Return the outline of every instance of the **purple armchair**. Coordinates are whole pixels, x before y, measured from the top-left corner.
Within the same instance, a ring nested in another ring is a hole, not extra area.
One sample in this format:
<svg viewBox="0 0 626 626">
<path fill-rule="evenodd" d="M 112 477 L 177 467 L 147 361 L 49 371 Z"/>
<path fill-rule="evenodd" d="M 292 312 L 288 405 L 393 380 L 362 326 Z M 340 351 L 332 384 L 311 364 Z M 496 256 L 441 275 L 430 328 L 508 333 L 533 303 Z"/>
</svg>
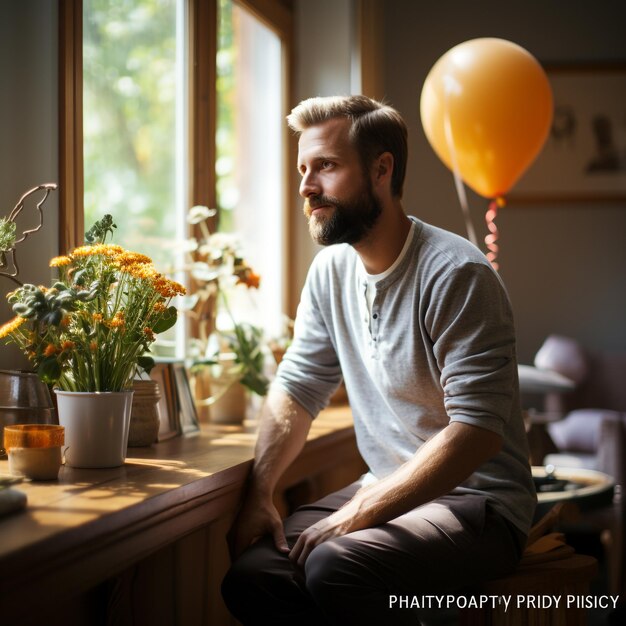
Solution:
<svg viewBox="0 0 626 626">
<path fill-rule="evenodd" d="M 551 393 L 546 395 L 544 409 L 553 414 L 561 414 L 563 418 L 548 425 L 547 429 L 555 447 L 554 453 L 546 456 L 544 462 L 559 466 L 580 467 L 602 471 L 613 476 L 618 485 L 623 485 L 626 478 L 626 469 L 624 462 L 626 451 L 619 441 L 624 437 L 619 435 L 626 427 L 626 353 L 592 351 L 583 348 L 576 340 L 551 334 L 535 356 L 535 365 L 538 369 L 555 371 L 575 382 L 577 387 L 566 393 Z"/>
<path fill-rule="evenodd" d="M 610 546 L 608 551 L 611 587 L 614 592 L 622 590 L 624 565 L 626 561 L 626 452 L 626 352 L 604 352 L 585 349 L 575 339 L 554 335 L 547 338 L 535 357 L 535 365 L 539 370 L 556 372 L 576 382 L 574 389 L 565 393 L 550 393 L 545 396 L 544 410 L 550 415 L 563 417 L 546 425 L 552 449 L 543 460 L 544 464 L 552 464 L 558 468 L 573 467 L 599 470 L 613 477 L 616 484 L 616 497 L 612 510 L 585 514 L 585 521 L 610 531 Z"/>
</svg>

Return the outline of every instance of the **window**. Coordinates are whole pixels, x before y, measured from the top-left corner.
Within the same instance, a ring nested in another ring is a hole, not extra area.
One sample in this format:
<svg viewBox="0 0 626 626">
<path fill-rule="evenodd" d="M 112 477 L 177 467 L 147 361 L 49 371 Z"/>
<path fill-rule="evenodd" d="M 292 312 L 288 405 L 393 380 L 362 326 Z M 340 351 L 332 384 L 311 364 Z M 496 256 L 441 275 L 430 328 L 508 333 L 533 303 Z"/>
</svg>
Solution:
<svg viewBox="0 0 626 626">
<path fill-rule="evenodd" d="M 162 271 L 176 266 L 176 252 L 171 243 L 186 236 L 187 184 L 187 69 L 186 46 L 187 34 L 186 3 L 182 0 L 83 0 L 83 126 L 84 224 L 88 227 L 107 213 L 113 215 L 117 228 L 114 241 L 129 249 L 148 254 Z M 156 354 L 179 357 L 184 355 L 185 321 L 182 317 L 177 325 L 162 336 L 154 348 Z"/>
<path fill-rule="evenodd" d="M 282 113 L 283 85 L 282 47 L 280 38 L 249 11 L 231 0 L 220 0 L 217 60 L 217 86 L 216 181 L 220 231 L 238 233 L 243 241 L 247 259 L 262 277 L 258 301 L 264 302 L 262 307 L 238 307 L 254 316 L 248 321 L 262 324 L 270 333 L 279 333 L 282 320 L 283 304 L 282 299 L 284 268 L 282 237 L 284 231 L 283 152 L 285 125 Z"/>
<path fill-rule="evenodd" d="M 187 179 L 185 170 L 186 140 L 186 95 L 185 22 L 184 3 L 176 0 L 83 0 L 83 119 L 84 173 L 84 224 L 89 226 L 106 213 L 112 214 L 117 225 L 116 240 L 126 247 L 152 256 L 158 268 L 165 268 L 170 261 L 171 251 L 164 244 L 173 239 L 172 234 L 184 237 L 184 215 L 188 202 L 186 195 Z"/>
<path fill-rule="evenodd" d="M 173 254 L 163 243 L 186 238 L 185 212 L 196 203 L 219 208 L 219 230 L 240 233 L 249 263 L 262 275 L 260 318 L 270 331 L 277 328 L 286 301 L 284 250 L 285 231 L 285 132 L 287 62 L 291 25 L 290 0 L 60 0 L 61 202 L 60 251 L 81 243 L 83 229 L 105 213 L 113 214 L 118 225 L 117 242 L 148 254 L 163 268 Z"/>
</svg>

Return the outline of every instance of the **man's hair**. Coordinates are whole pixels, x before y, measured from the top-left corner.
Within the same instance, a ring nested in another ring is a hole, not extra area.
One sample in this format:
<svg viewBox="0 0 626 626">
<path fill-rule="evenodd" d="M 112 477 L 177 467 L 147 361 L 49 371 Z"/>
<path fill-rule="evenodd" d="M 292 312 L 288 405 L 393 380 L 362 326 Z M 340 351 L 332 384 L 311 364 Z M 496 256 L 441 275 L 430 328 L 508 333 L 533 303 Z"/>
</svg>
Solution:
<svg viewBox="0 0 626 626">
<path fill-rule="evenodd" d="M 408 151 L 407 142 L 407 127 L 401 116 L 394 108 L 362 95 L 352 96 L 318 97 L 305 100 L 296 106 L 287 117 L 288 126 L 297 133 L 330 120 L 342 117 L 349 119 L 351 123 L 349 135 L 351 141 L 361 156 L 362 162 L 366 172 L 377 157 L 384 152 L 390 152 L 394 158 L 391 186 L 391 191 L 394 196 L 401 197 L 405 175 Z"/>
</svg>

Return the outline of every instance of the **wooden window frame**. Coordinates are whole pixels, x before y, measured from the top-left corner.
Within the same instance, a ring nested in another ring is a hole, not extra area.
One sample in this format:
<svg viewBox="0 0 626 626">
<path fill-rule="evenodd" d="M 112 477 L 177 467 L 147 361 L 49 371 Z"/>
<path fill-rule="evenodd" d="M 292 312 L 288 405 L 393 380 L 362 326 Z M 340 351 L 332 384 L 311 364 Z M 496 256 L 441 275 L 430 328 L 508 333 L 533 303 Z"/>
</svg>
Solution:
<svg viewBox="0 0 626 626">
<path fill-rule="evenodd" d="M 83 90 L 82 33 L 83 0 L 60 0 L 59 9 L 59 184 L 60 201 L 59 218 L 59 253 L 63 254 L 72 248 L 83 243 L 84 223 L 83 124 Z M 215 164 L 216 98 L 217 0 L 187 0 L 189 15 L 189 40 L 188 44 L 189 66 L 189 185 L 188 194 L 191 205 L 216 206 L 216 187 Z M 292 99 L 292 49 L 293 11 L 292 0 L 235 0 L 278 34 L 283 47 L 284 92 L 283 116 L 288 113 Z M 293 162 L 294 144 L 286 132 L 283 149 L 284 156 L 285 205 L 288 205 L 293 189 L 291 170 L 287 165 Z M 293 263 L 285 263 L 283 309 L 292 314 L 294 277 L 291 268 Z M 283 235 L 283 251 L 287 260 L 294 254 L 291 212 L 285 209 L 285 227 Z"/>
<path fill-rule="evenodd" d="M 60 0 L 59 11 L 59 253 L 64 254 L 83 241 L 84 222 L 83 143 L 83 122 L 82 91 L 83 87 L 82 40 L 82 0 Z"/>
</svg>

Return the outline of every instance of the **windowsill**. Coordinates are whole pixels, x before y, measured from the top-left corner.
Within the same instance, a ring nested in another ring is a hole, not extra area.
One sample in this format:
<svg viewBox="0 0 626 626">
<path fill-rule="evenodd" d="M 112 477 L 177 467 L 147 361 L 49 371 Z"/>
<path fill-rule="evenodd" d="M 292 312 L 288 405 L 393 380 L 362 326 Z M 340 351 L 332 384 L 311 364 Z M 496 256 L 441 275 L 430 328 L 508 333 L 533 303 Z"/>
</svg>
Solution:
<svg viewBox="0 0 626 626">
<path fill-rule="evenodd" d="M 78 469 L 62 467 L 58 482 L 25 482 L 17 486 L 29 497 L 26 511 L 0 520 L 0 600 L 6 622 L 19 621 L 29 603 L 29 594 L 37 590 L 37 607 L 78 595 L 139 562 L 147 555 L 174 543 L 195 531 L 229 526 L 238 507 L 252 460 L 256 436 L 251 428 L 208 425 L 195 435 L 173 439 L 145 448 L 131 448 L 124 467 L 109 469 Z M 346 467 L 351 468 L 351 475 L 345 478 L 352 481 L 362 469 L 355 444 L 350 411 L 348 407 L 332 407 L 323 412 L 313 423 L 308 441 L 302 453 L 289 469 L 279 486 L 277 500 L 293 485 L 322 476 L 320 483 L 324 489 L 331 484 L 329 477 L 343 475 Z M 8 473 L 8 461 L 0 461 L 0 473 Z M 224 534 L 221 530 L 215 541 L 225 545 Z M 226 569 L 223 558 L 220 567 Z"/>
</svg>

